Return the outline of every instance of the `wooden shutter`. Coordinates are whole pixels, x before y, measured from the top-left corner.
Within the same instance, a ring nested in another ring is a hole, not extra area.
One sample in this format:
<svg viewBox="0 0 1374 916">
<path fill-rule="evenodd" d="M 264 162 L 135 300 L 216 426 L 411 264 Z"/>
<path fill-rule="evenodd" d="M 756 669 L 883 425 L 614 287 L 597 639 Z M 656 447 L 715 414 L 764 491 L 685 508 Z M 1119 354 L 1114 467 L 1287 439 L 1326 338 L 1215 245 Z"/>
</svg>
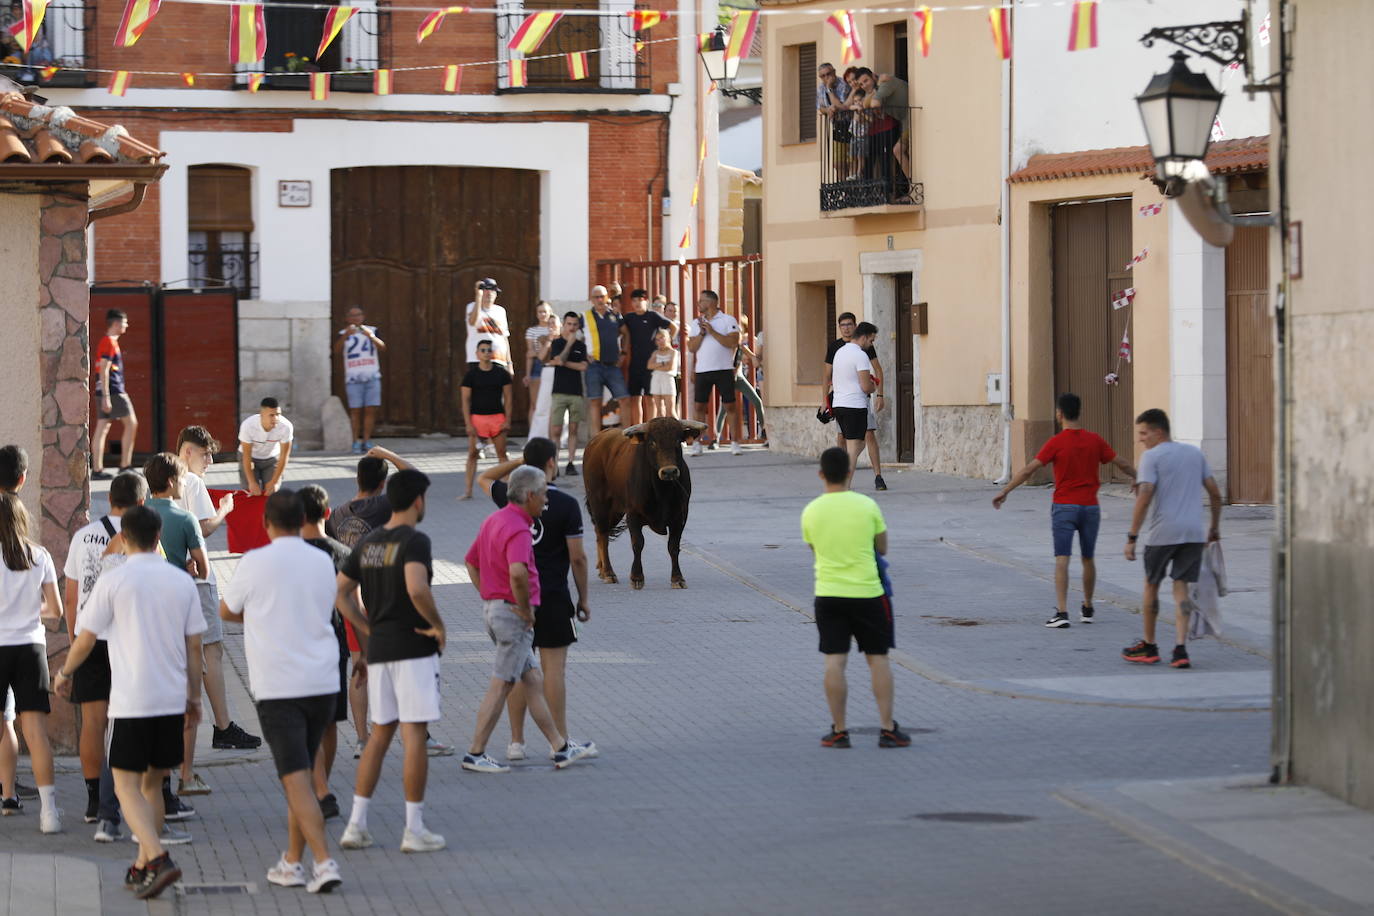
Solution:
<svg viewBox="0 0 1374 916">
<path fill-rule="evenodd" d="M 816 81 L 817 59 L 815 42 L 799 45 L 797 54 L 798 68 L 797 86 L 798 106 L 798 142 L 815 140 L 817 135 L 816 96 Z"/>
<path fill-rule="evenodd" d="M 232 231 L 253 232 L 251 186 L 251 175 L 249 170 L 240 167 L 211 165 L 207 166 L 193 166 L 189 169 L 188 194 L 189 230 L 194 231 Z"/>
</svg>

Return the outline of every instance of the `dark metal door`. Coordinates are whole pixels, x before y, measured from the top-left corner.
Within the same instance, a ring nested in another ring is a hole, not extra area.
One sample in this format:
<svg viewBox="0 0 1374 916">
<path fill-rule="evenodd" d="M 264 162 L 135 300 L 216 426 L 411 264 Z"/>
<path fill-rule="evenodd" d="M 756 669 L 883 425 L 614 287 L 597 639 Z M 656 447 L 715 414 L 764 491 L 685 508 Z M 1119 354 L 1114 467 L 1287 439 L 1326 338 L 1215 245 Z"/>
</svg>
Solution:
<svg viewBox="0 0 1374 916">
<path fill-rule="evenodd" d="M 1238 227 L 1232 244 L 1226 248 L 1227 425 L 1228 456 L 1228 500 L 1233 503 L 1273 503 L 1274 401 L 1274 322 L 1269 308 L 1268 279 L 1268 230 L 1264 227 Z"/>
<path fill-rule="evenodd" d="M 234 452 L 239 422 L 238 378 L 237 290 L 223 289 L 163 290 L 160 295 L 161 355 L 161 390 L 158 440 L 167 451 L 174 451 L 180 430 L 189 425 L 204 425 L 221 443 L 222 451 Z"/>
<path fill-rule="evenodd" d="M 912 318 L 913 282 L 912 273 L 896 274 L 896 297 L 895 308 L 897 319 L 896 348 L 896 371 L 894 392 L 896 408 L 896 429 L 898 462 L 914 462 L 915 420 L 915 366 Z"/>
</svg>

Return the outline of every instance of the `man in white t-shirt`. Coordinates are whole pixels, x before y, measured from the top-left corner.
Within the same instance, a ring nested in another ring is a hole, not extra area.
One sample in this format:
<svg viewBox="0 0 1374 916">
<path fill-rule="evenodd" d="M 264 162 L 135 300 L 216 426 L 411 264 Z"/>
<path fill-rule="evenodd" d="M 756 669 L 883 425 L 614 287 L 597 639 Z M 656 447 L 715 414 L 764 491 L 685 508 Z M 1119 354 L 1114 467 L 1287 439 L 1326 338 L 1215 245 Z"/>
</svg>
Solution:
<svg viewBox="0 0 1374 916">
<path fill-rule="evenodd" d="M 718 293 L 704 289 L 697 300 L 699 317 L 691 323 L 688 347 L 694 358 L 694 400 L 696 417 L 706 423 L 711 389 L 715 388 L 721 405 L 727 412 L 731 427 L 731 452 L 736 455 L 741 454 L 742 422 L 736 395 L 734 361 L 741 337 L 738 321 L 720 309 Z M 699 438 L 690 451 L 692 455 L 702 455 L 702 444 Z"/>
<path fill-rule="evenodd" d="M 259 412 L 245 419 L 239 429 L 240 474 L 246 489 L 254 496 L 275 493 L 280 487 L 291 451 L 294 435 L 294 428 L 291 422 L 283 416 L 277 398 L 266 397 L 261 400 Z"/>
<path fill-rule="evenodd" d="M 77 637 L 53 686 L 60 695 L 70 695 L 70 674 L 86 660 L 100 637 L 108 642 L 112 676 L 108 714 L 111 722 L 108 756 L 121 809 L 139 843 L 138 854 L 125 880 L 140 900 L 155 897 L 182 876 L 159 840 L 165 813 L 163 805 L 149 803 L 162 794 L 163 780 L 183 761 L 183 731 L 199 722 L 201 683 L 200 634 L 206 629 L 193 579 L 157 554 L 162 524 L 160 513 L 146 506 L 137 506 L 124 511 L 120 533 L 129 561 L 101 575 L 79 618 Z"/>
<path fill-rule="evenodd" d="M 371 437 L 375 427 L 376 416 L 381 404 L 381 375 L 379 353 L 386 350 L 386 344 L 376 333 L 377 327 L 365 324 L 365 314 L 359 306 L 353 306 L 347 313 L 348 325 L 338 332 L 334 348 L 343 360 L 346 393 L 354 440 L 352 450 L 356 454 L 361 454 L 372 447 Z"/>
<path fill-rule="evenodd" d="M 261 724 L 288 802 L 288 847 L 267 874 L 268 882 L 282 886 L 305 886 L 310 893 L 328 892 L 342 884 L 338 866 L 329 853 L 323 818 L 313 787 L 312 770 L 326 726 L 333 722 L 339 694 L 339 649 L 332 622 L 336 591 L 334 566 L 330 556 L 300 538 L 306 514 L 299 494 L 283 489 L 268 498 L 263 517 L 271 544 L 244 554 L 224 592 L 219 614 L 226 620 L 243 624 L 250 684 Z M 301 858 L 308 843 L 314 858 L 313 874 L 308 880 Z"/>
<path fill-rule="evenodd" d="M 515 374 L 510 358 L 509 327 L 506 309 L 496 303 L 496 298 L 501 291 L 495 279 L 485 277 L 476 284 L 475 301 L 467 304 L 466 311 L 467 331 L 465 343 L 466 357 L 469 369 L 475 367 L 478 361 L 476 350 L 478 341 L 490 339 L 493 347 L 492 360 L 502 364 L 510 373 Z"/>
<path fill-rule="evenodd" d="M 866 350 L 877 336 L 877 327 L 868 322 L 859 322 L 849 342 L 835 351 L 832 368 L 832 412 L 839 426 L 850 460 L 850 480 L 864 445 L 868 426 L 869 394 L 875 390 L 876 384 L 872 378 L 873 368 Z"/>
</svg>

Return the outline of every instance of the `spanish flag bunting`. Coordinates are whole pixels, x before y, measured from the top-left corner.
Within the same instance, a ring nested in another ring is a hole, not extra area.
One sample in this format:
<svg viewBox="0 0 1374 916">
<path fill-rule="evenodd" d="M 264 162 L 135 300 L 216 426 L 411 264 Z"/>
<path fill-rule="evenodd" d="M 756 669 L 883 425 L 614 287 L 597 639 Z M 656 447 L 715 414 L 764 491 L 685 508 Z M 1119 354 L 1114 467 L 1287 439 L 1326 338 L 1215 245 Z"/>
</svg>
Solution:
<svg viewBox="0 0 1374 916">
<path fill-rule="evenodd" d="M 1001 59 L 1006 61 L 1012 57 L 1012 42 L 1010 26 L 1010 10 L 999 7 L 988 10 L 988 16 L 993 40 Z"/>
<path fill-rule="evenodd" d="M 526 54 L 534 53 L 552 28 L 563 16 L 562 12 L 544 11 L 531 14 L 521 23 L 508 43 L 508 49 Z"/>
<path fill-rule="evenodd" d="M 699 50 L 709 50 L 714 32 L 707 32 L 705 33 L 699 33 Z"/>
<path fill-rule="evenodd" d="M 418 45 L 440 28 L 447 14 L 459 14 L 468 12 L 468 7 L 458 6 L 454 6 L 435 10 L 425 17 L 417 29 L 416 39 Z"/>
<path fill-rule="evenodd" d="M 313 72 L 309 74 L 310 95 L 311 101 L 323 101 L 329 99 L 330 79 L 330 74 L 327 72 Z"/>
<path fill-rule="evenodd" d="M 458 65 L 446 65 L 443 84 L 443 91 L 450 93 L 456 93 L 460 90 L 462 75 L 462 68 Z"/>
<path fill-rule="evenodd" d="M 23 0 L 21 18 L 9 30 L 26 52 L 30 51 L 43 22 L 48 4 L 48 0 Z"/>
<path fill-rule="evenodd" d="M 760 16 L 759 10 L 752 10 L 733 13 L 730 38 L 725 49 L 725 60 L 742 59 L 747 57 L 753 44 L 755 34 Z"/>
<path fill-rule="evenodd" d="M 61 68 L 55 65 L 48 65 L 41 70 L 40 72 L 43 79 L 48 80 L 52 78 Z"/>
<path fill-rule="evenodd" d="M 252 64 L 262 60 L 265 55 L 267 40 L 263 5 L 248 3 L 235 3 L 230 8 L 230 56 L 234 63 L 245 64 Z"/>
<path fill-rule="evenodd" d="M 717 91 L 717 85 L 714 80 L 709 83 L 707 94 L 708 95 L 712 94 Z"/>
<path fill-rule="evenodd" d="M 521 88 L 527 86 L 527 62 L 523 59 L 513 59 L 508 62 L 509 66 L 509 86 L 512 88 Z"/>
<path fill-rule="evenodd" d="M 634 49 L 636 53 L 643 51 L 646 46 L 645 42 L 641 40 L 636 40 L 634 43 Z"/>
<path fill-rule="evenodd" d="M 189 88 L 194 88 L 195 82 L 195 75 L 188 72 L 182 72 L 180 75 L 183 82 Z"/>
<path fill-rule="evenodd" d="M 384 96 L 392 94 L 392 69 L 381 68 L 374 71 L 374 80 L 373 93 L 379 96 Z"/>
<path fill-rule="evenodd" d="M 1097 2 L 1093 0 L 1082 0 L 1074 4 L 1068 46 L 1069 52 L 1096 48 L 1098 44 L 1097 27 Z"/>
<path fill-rule="evenodd" d="M 125 95 L 130 83 L 130 75 L 129 71 L 121 70 L 116 70 L 113 75 L 108 86 L 108 90 L 110 94 L 121 97 Z"/>
<path fill-rule="evenodd" d="M 699 166 L 705 162 L 707 151 L 707 142 L 705 136 L 701 140 L 699 148 Z"/>
<path fill-rule="evenodd" d="M 260 73 L 250 73 L 247 85 L 249 93 L 257 93 L 262 85 L 264 78 L 264 74 Z"/>
<path fill-rule="evenodd" d="M 321 40 L 314 59 L 319 60 L 338 35 L 343 27 L 358 11 L 357 7 L 337 6 L 330 9 L 326 14 L 324 21 Z"/>
<path fill-rule="evenodd" d="M 158 11 L 161 0 L 128 0 L 114 41 L 115 47 L 132 47 L 147 28 Z"/>
<path fill-rule="evenodd" d="M 826 19 L 839 34 L 841 38 L 842 56 L 842 61 L 845 66 L 863 56 L 862 47 L 859 35 L 859 31 L 852 12 L 847 10 L 836 10 Z"/>
<path fill-rule="evenodd" d="M 661 11 L 644 9 L 633 9 L 627 13 L 631 20 L 632 29 L 637 32 L 647 30 L 662 21 L 663 15 Z"/>
<path fill-rule="evenodd" d="M 691 230 L 689 225 L 685 229 L 678 246 L 680 249 L 685 250 L 691 248 Z"/>
<path fill-rule="evenodd" d="M 588 74 L 588 57 L 587 52 L 574 52 L 566 54 L 569 75 L 571 80 L 579 80 L 587 78 Z"/>
<path fill-rule="evenodd" d="M 700 177 L 699 175 L 694 184 L 691 199 L 690 206 L 694 207 L 698 204 L 700 192 Z"/>
<path fill-rule="evenodd" d="M 933 12 L 929 6 L 921 6 L 913 15 L 917 21 L 918 44 L 922 57 L 929 57 L 933 31 Z"/>
</svg>

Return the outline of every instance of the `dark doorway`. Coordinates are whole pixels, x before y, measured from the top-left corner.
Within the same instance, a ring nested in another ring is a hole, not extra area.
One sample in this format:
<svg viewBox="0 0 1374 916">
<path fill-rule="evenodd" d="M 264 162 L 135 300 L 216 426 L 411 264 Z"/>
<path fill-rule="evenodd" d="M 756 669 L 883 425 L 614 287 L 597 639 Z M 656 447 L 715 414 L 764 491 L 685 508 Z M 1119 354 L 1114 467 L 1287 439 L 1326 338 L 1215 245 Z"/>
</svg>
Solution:
<svg viewBox="0 0 1374 916">
<path fill-rule="evenodd" d="M 909 463 L 914 461 L 915 423 L 915 367 L 912 313 L 913 299 L 913 277 L 911 273 L 896 274 L 895 313 L 897 317 L 895 390 L 897 454 L 899 462 Z"/>
<path fill-rule="evenodd" d="M 502 290 L 497 302 L 507 310 L 517 380 L 513 387 L 512 425 L 517 433 L 526 433 L 527 397 L 522 382 L 525 330 L 532 324 L 539 293 L 539 173 L 512 169 L 407 166 L 345 169 L 332 172 L 332 312 L 335 328 L 343 327 L 346 310 L 359 304 L 389 347 L 382 359 L 383 393 L 377 432 L 382 435 L 412 435 L 430 432 L 462 433 L 460 384 L 466 369 L 466 308 L 479 278 L 495 277 Z M 344 396 L 341 360 L 334 356 L 334 393 Z"/>
</svg>

